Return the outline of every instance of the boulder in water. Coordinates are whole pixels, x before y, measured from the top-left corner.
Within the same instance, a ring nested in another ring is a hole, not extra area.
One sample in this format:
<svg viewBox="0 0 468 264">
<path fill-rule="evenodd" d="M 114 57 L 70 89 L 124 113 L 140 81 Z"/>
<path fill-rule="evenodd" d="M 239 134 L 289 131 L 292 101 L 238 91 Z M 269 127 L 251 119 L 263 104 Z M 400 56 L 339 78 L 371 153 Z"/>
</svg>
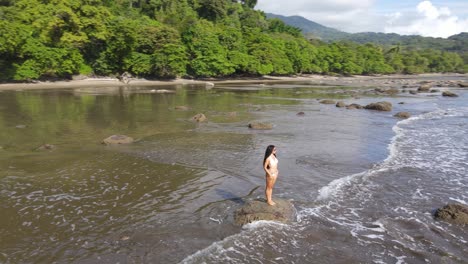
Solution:
<svg viewBox="0 0 468 264">
<path fill-rule="evenodd" d="M 259 130 L 271 130 L 273 127 L 273 125 L 269 123 L 255 122 L 251 122 L 253 123 L 249 123 L 248 127 L 252 129 Z"/>
<path fill-rule="evenodd" d="M 448 204 L 443 207 L 436 210 L 435 215 L 434 215 L 436 219 L 451 222 L 457 224 L 467 225 L 468 223 L 468 207 L 467 205 L 459 204 Z"/>
<path fill-rule="evenodd" d="M 203 122 L 207 120 L 206 116 L 202 113 L 200 113 L 198 114 L 194 116 L 193 116 L 191 120 L 197 122 Z"/>
<path fill-rule="evenodd" d="M 365 106 L 365 110 L 366 109 L 381 111 L 391 111 L 392 109 L 392 104 L 389 102 L 384 101 L 382 102 L 372 103 Z"/>
<path fill-rule="evenodd" d="M 406 119 L 410 117 L 412 115 L 408 112 L 398 112 L 398 113 L 394 115 L 394 117 Z"/>
<path fill-rule="evenodd" d="M 432 84 L 424 84 L 422 85 L 418 88 L 419 93 L 420 92 L 427 92 L 432 88 Z"/>
<path fill-rule="evenodd" d="M 175 108 L 175 110 L 186 111 L 190 110 L 191 109 L 187 106 L 182 106 L 184 105 L 180 106 L 175 106 L 174 110 Z"/>
<path fill-rule="evenodd" d="M 56 148 L 54 145 L 50 144 L 46 144 L 42 145 L 35 149 L 38 151 L 48 150 L 52 150 Z"/>
<path fill-rule="evenodd" d="M 349 109 L 361 109 L 365 108 L 361 105 L 354 103 L 353 104 L 347 105 L 346 108 Z"/>
<path fill-rule="evenodd" d="M 134 142 L 133 138 L 123 135 L 113 135 L 103 140 L 102 143 L 106 145 L 110 145 L 125 144 L 129 144 Z"/>
<path fill-rule="evenodd" d="M 236 225 L 242 225 L 256 221 L 263 220 L 277 221 L 284 223 L 289 223 L 295 220 L 296 216 L 296 211 L 294 205 L 290 201 L 283 199 L 277 198 L 273 198 L 276 205 L 272 206 L 268 205 L 264 199 L 259 199 L 247 201 L 242 207 L 235 211 L 234 216 L 234 220 Z"/>
<path fill-rule="evenodd" d="M 326 100 L 321 100 L 320 103 L 323 104 L 333 104 L 337 103 L 333 100 L 325 99 Z"/>
<path fill-rule="evenodd" d="M 462 82 L 458 83 L 458 86 L 461 87 L 468 87 L 468 82 Z"/>
<path fill-rule="evenodd" d="M 447 97 L 458 97 L 458 95 L 450 91 L 444 91 L 442 94 L 442 96 Z"/>
<path fill-rule="evenodd" d="M 346 104 L 342 101 L 340 101 L 336 103 L 336 107 L 342 108 L 340 107 L 346 107 Z"/>
</svg>

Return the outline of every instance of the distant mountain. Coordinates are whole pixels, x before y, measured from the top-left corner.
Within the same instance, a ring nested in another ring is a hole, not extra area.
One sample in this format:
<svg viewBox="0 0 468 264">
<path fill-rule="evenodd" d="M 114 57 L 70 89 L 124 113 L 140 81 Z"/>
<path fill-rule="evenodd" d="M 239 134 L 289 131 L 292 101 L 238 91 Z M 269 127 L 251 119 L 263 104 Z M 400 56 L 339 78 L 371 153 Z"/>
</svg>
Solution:
<svg viewBox="0 0 468 264">
<path fill-rule="evenodd" d="M 331 41 L 345 38 L 352 34 L 344 32 L 333 28 L 327 27 L 315 22 L 309 20 L 301 16 L 284 16 L 270 13 L 266 13 L 267 18 L 276 18 L 282 20 L 285 24 L 296 27 L 301 29 L 304 34 L 310 38 L 315 38 L 320 39 L 324 41 Z"/>
</svg>

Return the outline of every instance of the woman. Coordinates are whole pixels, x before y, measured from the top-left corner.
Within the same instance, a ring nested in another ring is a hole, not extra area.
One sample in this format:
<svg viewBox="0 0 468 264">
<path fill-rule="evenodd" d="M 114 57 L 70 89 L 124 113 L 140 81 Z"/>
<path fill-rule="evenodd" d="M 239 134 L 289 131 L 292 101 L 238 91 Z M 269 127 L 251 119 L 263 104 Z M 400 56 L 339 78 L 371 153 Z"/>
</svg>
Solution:
<svg viewBox="0 0 468 264">
<path fill-rule="evenodd" d="M 275 205 L 276 203 L 272 201 L 272 191 L 278 175 L 278 160 L 276 157 L 276 147 L 273 145 L 269 145 L 266 150 L 264 159 L 263 164 L 264 169 L 266 173 L 266 187 L 265 192 L 267 203 L 270 205 Z"/>
</svg>

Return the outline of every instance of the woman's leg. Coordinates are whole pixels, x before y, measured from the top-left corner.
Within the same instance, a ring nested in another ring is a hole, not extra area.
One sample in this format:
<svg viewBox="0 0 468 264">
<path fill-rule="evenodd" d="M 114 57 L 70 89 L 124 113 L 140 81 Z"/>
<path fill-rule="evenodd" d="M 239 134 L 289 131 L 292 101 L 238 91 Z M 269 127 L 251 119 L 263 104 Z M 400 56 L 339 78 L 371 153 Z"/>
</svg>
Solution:
<svg viewBox="0 0 468 264">
<path fill-rule="evenodd" d="M 277 204 L 272 201 L 272 193 L 274 185 L 276 181 L 277 176 L 268 176 L 267 174 L 266 179 L 266 183 L 265 194 L 267 202 L 270 205 L 274 205 Z"/>
</svg>

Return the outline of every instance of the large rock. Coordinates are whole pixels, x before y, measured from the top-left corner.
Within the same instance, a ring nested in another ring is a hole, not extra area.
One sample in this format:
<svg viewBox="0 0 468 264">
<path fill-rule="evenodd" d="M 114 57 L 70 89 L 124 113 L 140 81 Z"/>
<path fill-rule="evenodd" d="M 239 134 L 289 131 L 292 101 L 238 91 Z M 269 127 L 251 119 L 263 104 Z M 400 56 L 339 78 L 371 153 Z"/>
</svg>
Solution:
<svg viewBox="0 0 468 264">
<path fill-rule="evenodd" d="M 457 86 L 462 87 L 468 87 L 468 82 L 462 82 L 457 84 L 459 85 Z"/>
<path fill-rule="evenodd" d="M 253 122 L 249 123 L 248 127 L 252 129 L 259 130 L 271 130 L 273 127 L 273 125 L 269 123 L 256 122 Z"/>
<path fill-rule="evenodd" d="M 391 111 L 392 109 L 392 104 L 389 102 L 384 101 L 382 102 L 372 103 L 365 106 L 365 110 L 366 109 L 381 111 Z"/>
<path fill-rule="evenodd" d="M 277 222 L 288 223 L 294 221 L 296 217 L 296 211 L 293 205 L 290 201 L 283 199 L 277 198 L 273 198 L 273 201 L 277 204 L 273 206 L 268 205 L 264 199 L 259 199 L 247 201 L 242 207 L 235 211 L 234 216 L 234 220 L 236 225 L 242 225 L 256 221 L 262 220 L 279 221 Z"/>
<path fill-rule="evenodd" d="M 468 223 L 468 207 L 467 205 L 459 204 L 447 204 L 447 205 L 443 207 L 436 210 L 435 215 L 434 215 L 436 219 L 441 220 L 448 221 L 457 224 L 467 225 Z"/>
<path fill-rule="evenodd" d="M 442 96 L 449 97 L 458 97 L 458 95 L 450 91 L 444 91 L 442 94 Z"/>
<path fill-rule="evenodd" d="M 103 140 L 102 143 L 108 145 L 125 144 L 129 144 L 134 142 L 134 139 L 130 137 L 123 135 L 113 135 Z"/>
</svg>

